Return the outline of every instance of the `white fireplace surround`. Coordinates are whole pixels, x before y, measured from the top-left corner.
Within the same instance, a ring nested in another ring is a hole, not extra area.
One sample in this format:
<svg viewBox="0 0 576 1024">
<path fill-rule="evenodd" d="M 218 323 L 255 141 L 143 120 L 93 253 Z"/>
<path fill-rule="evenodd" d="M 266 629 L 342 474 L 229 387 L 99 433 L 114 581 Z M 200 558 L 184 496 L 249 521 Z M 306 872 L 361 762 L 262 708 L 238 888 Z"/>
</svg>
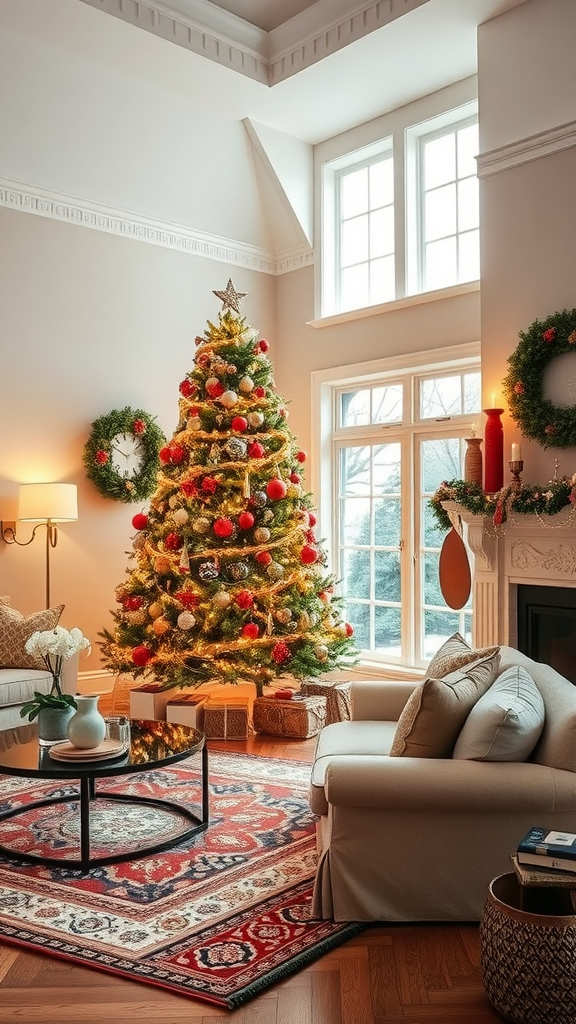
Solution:
<svg viewBox="0 0 576 1024">
<path fill-rule="evenodd" d="M 473 645 L 477 647 L 505 644 L 514 647 L 518 646 L 517 588 L 519 584 L 576 588 L 576 509 L 571 506 L 554 516 L 516 515 L 497 528 L 488 517 L 472 514 L 453 500 L 442 503 L 455 529 L 460 533 L 472 554 Z"/>
</svg>

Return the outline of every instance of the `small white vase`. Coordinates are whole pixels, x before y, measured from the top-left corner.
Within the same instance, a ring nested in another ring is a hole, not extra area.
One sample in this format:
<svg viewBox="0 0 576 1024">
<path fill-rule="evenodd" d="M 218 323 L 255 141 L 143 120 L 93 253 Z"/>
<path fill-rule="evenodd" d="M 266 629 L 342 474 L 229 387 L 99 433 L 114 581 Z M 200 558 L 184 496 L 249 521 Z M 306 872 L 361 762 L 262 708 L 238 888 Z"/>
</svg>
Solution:
<svg viewBox="0 0 576 1024">
<path fill-rule="evenodd" d="M 76 712 L 70 720 L 67 731 L 69 741 L 76 747 L 84 749 L 96 747 L 104 740 L 106 731 L 105 720 L 97 709 L 98 695 L 74 695 L 77 706 Z"/>
</svg>

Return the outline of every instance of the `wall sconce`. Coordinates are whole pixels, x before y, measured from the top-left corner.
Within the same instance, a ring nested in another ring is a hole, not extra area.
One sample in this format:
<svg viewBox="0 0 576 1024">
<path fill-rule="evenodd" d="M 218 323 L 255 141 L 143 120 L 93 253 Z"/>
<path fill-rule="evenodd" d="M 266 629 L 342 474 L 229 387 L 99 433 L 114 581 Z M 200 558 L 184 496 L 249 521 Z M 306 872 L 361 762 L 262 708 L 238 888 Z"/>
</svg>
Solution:
<svg viewBox="0 0 576 1024">
<path fill-rule="evenodd" d="M 45 560 L 46 608 L 50 608 L 50 548 L 55 548 L 58 540 L 58 531 L 56 523 L 76 521 L 78 517 L 77 488 L 75 484 L 51 483 L 39 483 L 35 484 L 21 484 L 19 488 L 18 505 L 18 521 L 37 522 L 29 541 L 23 542 L 17 539 L 15 524 L 0 523 L 1 538 L 5 543 L 27 546 L 33 541 L 40 526 L 44 526 L 46 530 Z"/>
</svg>

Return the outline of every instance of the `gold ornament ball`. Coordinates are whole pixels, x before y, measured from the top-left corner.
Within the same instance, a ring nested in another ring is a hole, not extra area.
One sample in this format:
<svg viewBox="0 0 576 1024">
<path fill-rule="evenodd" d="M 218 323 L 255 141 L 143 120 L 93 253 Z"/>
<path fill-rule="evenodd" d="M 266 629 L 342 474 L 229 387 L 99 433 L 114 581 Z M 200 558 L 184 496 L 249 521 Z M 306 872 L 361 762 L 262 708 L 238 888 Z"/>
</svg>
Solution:
<svg viewBox="0 0 576 1024">
<path fill-rule="evenodd" d="M 310 618 L 309 614 L 304 610 L 300 615 L 298 621 L 299 630 L 306 631 L 310 628 Z"/>
<path fill-rule="evenodd" d="M 292 618 L 292 611 L 288 608 L 281 608 L 276 612 L 275 617 L 277 621 L 284 625 L 288 624 Z"/>
<path fill-rule="evenodd" d="M 202 426 L 202 422 L 200 417 L 196 416 L 188 417 L 187 426 L 188 430 L 192 431 L 196 431 L 200 430 Z"/>
<path fill-rule="evenodd" d="M 193 530 L 197 533 L 202 535 L 207 534 L 210 529 L 210 522 L 207 518 L 203 517 L 199 517 L 193 521 L 192 526 Z"/>
<path fill-rule="evenodd" d="M 144 624 L 147 620 L 146 614 L 144 610 L 138 609 L 139 610 L 127 611 L 125 614 L 125 618 L 131 625 L 140 626 Z"/>
<path fill-rule="evenodd" d="M 229 593 L 225 591 L 218 591 L 214 596 L 212 600 L 214 607 L 221 609 L 225 608 L 229 606 L 231 602 L 231 597 Z"/>
<path fill-rule="evenodd" d="M 183 525 L 189 520 L 189 515 L 186 509 L 182 508 L 177 508 L 174 512 L 172 517 L 175 524 L 179 526 Z"/>
<path fill-rule="evenodd" d="M 255 541 L 259 544 L 267 543 L 270 538 L 270 530 L 265 527 L 258 527 L 254 532 L 254 537 Z"/>
<path fill-rule="evenodd" d="M 162 618 L 158 618 L 153 622 L 152 629 L 156 636 L 160 637 L 164 635 L 169 632 L 171 628 L 170 623 L 166 619 Z"/>
<path fill-rule="evenodd" d="M 160 574 L 165 574 L 170 572 L 171 566 L 170 559 L 162 555 L 155 557 L 154 564 L 154 571 Z"/>
<path fill-rule="evenodd" d="M 324 645 L 318 645 L 314 650 L 315 655 L 318 661 L 322 663 L 326 662 L 328 655 L 328 648 Z"/>
<path fill-rule="evenodd" d="M 148 612 L 149 616 L 153 619 L 158 619 L 162 615 L 163 611 L 162 605 L 158 602 L 154 602 L 148 607 Z"/>
</svg>

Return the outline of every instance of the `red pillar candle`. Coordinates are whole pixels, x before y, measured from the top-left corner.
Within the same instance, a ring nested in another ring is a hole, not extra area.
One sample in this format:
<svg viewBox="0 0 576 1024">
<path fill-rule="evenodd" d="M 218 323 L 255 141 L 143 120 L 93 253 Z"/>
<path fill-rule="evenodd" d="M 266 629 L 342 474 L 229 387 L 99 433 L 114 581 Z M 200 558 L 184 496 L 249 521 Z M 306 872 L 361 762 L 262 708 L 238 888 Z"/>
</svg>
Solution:
<svg viewBox="0 0 576 1024">
<path fill-rule="evenodd" d="M 485 425 L 484 440 L 484 492 L 493 493 L 499 491 L 503 485 L 503 426 L 499 416 L 505 411 L 501 408 L 483 410 L 488 418 Z"/>
</svg>

